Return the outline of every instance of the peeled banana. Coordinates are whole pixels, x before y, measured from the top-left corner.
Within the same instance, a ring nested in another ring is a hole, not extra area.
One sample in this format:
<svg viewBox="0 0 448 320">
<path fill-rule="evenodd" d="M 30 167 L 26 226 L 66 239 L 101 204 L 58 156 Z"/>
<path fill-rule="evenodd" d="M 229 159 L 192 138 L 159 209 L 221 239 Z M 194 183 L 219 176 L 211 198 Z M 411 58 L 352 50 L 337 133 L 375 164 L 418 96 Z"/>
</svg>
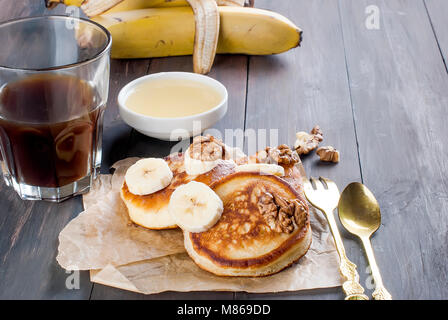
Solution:
<svg viewBox="0 0 448 320">
<path fill-rule="evenodd" d="M 154 8 L 108 13 L 91 19 L 106 27 L 111 32 L 113 39 L 113 45 L 111 54 L 112 58 L 142 58 L 187 55 L 192 55 L 195 37 L 195 18 L 191 7 L 175 7 L 171 8 Z M 220 29 L 217 47 L 217 53 L 260 55 L 276 54 L 286 51 L 299 45 L 301 40 L 301 30 L 285 17 L 277 13 L 265 10 L 253 8 L 226 6 L 219 6 L 218 10 L 220 14 Z"/>
</svg>

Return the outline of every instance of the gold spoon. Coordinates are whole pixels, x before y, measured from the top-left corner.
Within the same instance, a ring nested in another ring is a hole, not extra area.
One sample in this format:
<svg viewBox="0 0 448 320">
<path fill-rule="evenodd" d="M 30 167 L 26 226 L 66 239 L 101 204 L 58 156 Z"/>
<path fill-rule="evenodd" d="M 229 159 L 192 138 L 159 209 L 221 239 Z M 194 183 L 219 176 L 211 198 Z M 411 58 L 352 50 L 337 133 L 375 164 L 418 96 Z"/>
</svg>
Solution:
<svg viewBox="0 0 448 320">
<path fill-rule="evenodd" d="M 355 182 L 348 185 L 343 191 L 340 198 L 338 206 L 338 210 L 341 223 L 349 232 L 359 237 L 363 243 L 375 283 L 376 287 L 371 296 L 376 300 L 391 300 L 392 297 L 383 284 L 379 269 L 376 262 L 370 240 L 371 235 L 380 227 L 381 221 L 381 215 L 379 205 L 373 194 L 367 187 L 360 183 Z"/>
</svg>

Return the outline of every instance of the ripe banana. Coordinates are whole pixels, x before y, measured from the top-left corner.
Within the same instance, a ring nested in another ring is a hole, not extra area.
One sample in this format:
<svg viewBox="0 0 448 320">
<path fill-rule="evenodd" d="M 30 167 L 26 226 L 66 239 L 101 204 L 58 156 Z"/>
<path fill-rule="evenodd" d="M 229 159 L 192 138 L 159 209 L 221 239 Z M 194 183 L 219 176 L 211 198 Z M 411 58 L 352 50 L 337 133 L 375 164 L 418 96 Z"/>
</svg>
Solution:
<svg viewBox="0 0 448 320">
<path fill-rule="evenodd" d="M 45 0 L 46 6 L 52 8 L 62 3 L 68 6 L 74 6 L 81 7 L 86 15 L 90 17 L 104 13 L 108 13 L 126 11 L 146 8 L 167 7 L 189 6 L 188 0 Z M 244 6 L 246 0 L 216 0 L 217 5 L 222 6 L 226 5 L 235 6 Z"/>
<path fill-rule="evenodd" d="M 185 6 L 189 6 L 188 0 L 139 0 L 124 0 L 104 13 L 109 13 L 125 11 L 141 9 L 150 8 L 173 7 Z M 216 0 L 218 6 L 245 6 L 245 0 Z"/>
<path fill-rule="evenodd" d="M 141 58 L 186 55 L 191 55 L 193 52 L 195 32 L 195 20 L 192 9 L 188 7 L 176 7 L 172 8 L 154 8 L 103 14 L 92 19 L 106 27 L 111 33 L 113 37 L 113 42 L 111 54 L 112 58 Z M 260 55 L 277 54 L 298 46 L 301 40 L 301 30 L 285 17 L 277 13 L 261 9 L 241 7 L 221 6 L 217 8 L 220 14 L 220 29 L 217 49 L 217 53 Z"/>
<path fill-rule="evenodd" d="M 252 163 L 248 164 L 238 165 L 235 169 L 236 172 L 258 172 L 260 173 L 273 175 L 280 176 L 284 176 L 285 172 L 283 167 L 275 164 L 257 163 Z"/>
<path fill-rule="evenodd" d="M 168 165 L 163 159 L 155 158 L 146 158 L 138 161 L 128 169 L 125 175 L 125 181 L 130 192 L 136 195 L 147 195 L 158 191 L 166 187 L 170 184 L 173 177 L 173 174 Z"/>
<path fill-rule="evenodd" d="M 186 0 L 173 0 L 169 1 L 163 0 L 125 0 L 113 7 L 104 13 L 109 13 L 127 11 L 140 9 L 151 8 L 169 7 L 190 6 Z"/>
<path fill-rule="evenodd" d="M 215 192 L 211 188 L 204 184 L 196 181 L 192 181 L 188 183 L 180 186 L 172 193 L 169 204 L 169 212 L 173 219 L 180 228 L 186 231 L 193 232 L 203 232 L 214 226 L 221 216 L 223 211 L 223 202 Z"/>
</svg>

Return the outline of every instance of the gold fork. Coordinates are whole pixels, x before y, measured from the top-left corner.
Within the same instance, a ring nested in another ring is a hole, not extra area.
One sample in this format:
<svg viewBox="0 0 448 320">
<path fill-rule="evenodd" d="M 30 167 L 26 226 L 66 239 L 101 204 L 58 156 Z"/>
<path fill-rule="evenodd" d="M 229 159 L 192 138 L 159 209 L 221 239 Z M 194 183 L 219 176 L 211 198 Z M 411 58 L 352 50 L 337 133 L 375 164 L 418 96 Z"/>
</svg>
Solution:
<svg viewBox="0 0 448 320">
<path fill-rule="evenodd" d="M 338 254 L 340 258 L 340 263 L 339 270 L 344 279 L 342 287 L 346 295 L 345 300 L 368 300 L 368 297 L 364 293 L 364 289 L 359 283 L 359 276 L 356 270 L 356 265 L 349 260 L 346 255 L 345 250 L 333 213 L 334 209 L 337 208 L 340 195 L 339 191 L 336 185 L 333 181 L 320 177 L 319 180 L 312 178 L 309 180 L 304 179 L 303 181 L 304 189 L 306 197 L 311 204 L 325 214 L 330 227 Z"/>
</svg>

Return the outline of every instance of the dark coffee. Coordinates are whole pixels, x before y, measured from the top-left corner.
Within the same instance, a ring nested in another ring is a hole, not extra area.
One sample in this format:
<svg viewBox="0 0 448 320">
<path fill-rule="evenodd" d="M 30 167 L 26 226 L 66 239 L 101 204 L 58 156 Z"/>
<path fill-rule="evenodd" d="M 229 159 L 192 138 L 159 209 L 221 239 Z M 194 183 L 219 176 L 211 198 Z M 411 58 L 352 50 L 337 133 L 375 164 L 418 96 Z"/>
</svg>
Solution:
<svg viewBox="0 0 448 320">
<path fill-rule="evenodd" d="M 0 89 L 0 139 L 3 159 L 17 182 L 34 186 L 54 188 L 64 186 L 89 175 L 92 167 L 94 150 L 97 144 L 97 124 L 103 108 L 97 103 L 98 98 L 94 88 L 86 82 L 73 76 L 58 74 L 40 74 L 9 83 Z"/>
</svg>

